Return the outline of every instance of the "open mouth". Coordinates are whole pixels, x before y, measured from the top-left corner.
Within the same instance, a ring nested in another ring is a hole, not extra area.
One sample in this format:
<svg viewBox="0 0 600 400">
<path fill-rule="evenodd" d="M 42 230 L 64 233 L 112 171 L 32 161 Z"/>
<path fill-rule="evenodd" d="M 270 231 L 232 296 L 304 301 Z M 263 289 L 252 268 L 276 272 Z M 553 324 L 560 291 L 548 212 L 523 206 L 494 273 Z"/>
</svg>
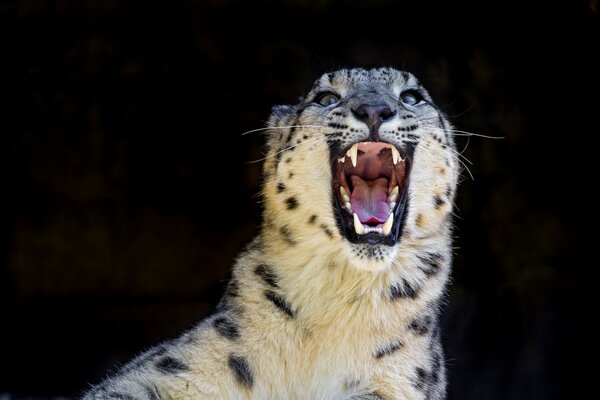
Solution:
<svg viewBox="0 0 600 400">
<path fill-rule="evenodd" d="M 380 142 L 361 142 L 353 144 L 345 153 L 340 154 L 334 159 L 333 172 L 334 205 L 339 223 L 346 238 L 352 242 L 394 245 L 398 240 L 402 229 L 407 199 L 408 176 L 410 164 L 406 155 L 402 155 L 396 147 L 388 143 Z"/>
</svg>

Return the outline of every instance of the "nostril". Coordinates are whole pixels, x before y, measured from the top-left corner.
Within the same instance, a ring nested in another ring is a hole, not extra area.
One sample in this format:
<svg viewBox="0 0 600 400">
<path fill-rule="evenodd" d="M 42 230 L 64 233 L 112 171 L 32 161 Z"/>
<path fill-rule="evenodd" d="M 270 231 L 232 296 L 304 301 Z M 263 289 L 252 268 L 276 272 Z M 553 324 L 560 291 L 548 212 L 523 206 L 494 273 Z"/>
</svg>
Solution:
<svg viewBox="0 0 600 400">
<path fill-rule="evenodd" d="M 361 105 L 357 108 L 356 109 L 352 109 L 352 112 L 357 119 L 361 121 L 367 121 L 369 118 L 371 113 L 369 112 L 370 106 L 368 105 L 363 105 L 365 104 Z"/>
<path fill-rule="evenodd" d="M 397 113 L 389 108 L 390 107 L 385 106 L 379 113 L 379 115 L 383 121 L 386 121 L 392 118 L 392 117 Z"/>
<path fill-rule="evenodd" d="M 374 125 L 378 125 L 392 118 L 396 114 L 396 110 L 392 110 L 390 106 L 384 103 L 385 104 L 377 104 L 373 105 L 369 104 L 363 104 L 351 110 L 356 118 L 370 126 Z"/>
</svg>

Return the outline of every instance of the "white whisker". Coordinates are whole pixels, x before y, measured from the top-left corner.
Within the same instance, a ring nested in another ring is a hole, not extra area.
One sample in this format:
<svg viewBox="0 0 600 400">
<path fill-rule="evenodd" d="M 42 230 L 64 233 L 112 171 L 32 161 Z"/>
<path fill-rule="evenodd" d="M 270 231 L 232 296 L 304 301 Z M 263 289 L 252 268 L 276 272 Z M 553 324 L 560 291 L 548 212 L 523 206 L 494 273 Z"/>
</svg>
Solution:
<svg viewBox="0 0 600 400">
<path fill-rule="evenodd" d="M 254 129 L 244 132 L 241 135 L 243 136 L 251 133 L 269 130 L 281 129 L 302 128 L 326 128 L 325 126 L 319 125 L 291 125 L 287 126 L 282 126 L 266 127 Z"/>
<path fill-rule="evenodd" d="M 450 134 L 454 136 L 472 136 L 484 138 L 489 139 L 505 139 L 505 137 L 487 135 L 479 134 L 467 131 L 465 131 L 454 129 L 445 129 L 437 127 L 427 127 L 424 129 L 429 129 L 436 130 L 449 133 Z"/>
<path fill-rule="evenodd" d="M 457 151 L 457 150 L 450 147 L 445 147 L 452 152 L 457 156 L 457 160 L 464 168 L 468 173 L 472 181 L 474 181 L 474 177 L 466 163 L 473 165 L 471 161 L 462 154 Z M 438 147 L 431 147 L 430 143 L 417 140 L 405 140 L 405 142 L 425 145 L 427 149 L 432 150 L 436 150 L 440 151 Z"/>
</svg>

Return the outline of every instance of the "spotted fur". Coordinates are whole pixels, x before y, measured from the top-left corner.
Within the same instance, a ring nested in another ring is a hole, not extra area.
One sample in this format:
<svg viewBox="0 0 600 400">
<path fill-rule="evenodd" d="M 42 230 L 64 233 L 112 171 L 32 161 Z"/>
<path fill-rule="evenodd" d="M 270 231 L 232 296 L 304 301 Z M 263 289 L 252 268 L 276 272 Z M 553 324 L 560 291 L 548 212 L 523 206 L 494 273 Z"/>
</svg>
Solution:
<svg viewBox="0 0 600 400">
<path fill-rule="evenodd" d="M 413 74 L 389 68 L 373 69 L 345 69 L 323 75 L 297 105 L 274 107 L 268 125 L 267 146 L 262 193 L 265 205 L 261 233 L 239 257 L 233 269 L 232 277 L 216 313 L 179 338 L 146 352 L 86 394 L 85 399 L 303 399 L 445 399 L 446 376 L 438 318 L 451 263 L 451 210 L 458 177 L 457 158 L 449 123 Z M 378 127 L 377 140 L 393 144 L 411 157 L 410 181 L 400 239 L 394 244 L 351 243 L 344 235 L 335 214 L 332 186 L 332 162 L 335 155 L 357 142 L 371 140 L 374 133 L 352 113 L 355 104 L 367 101 L 380 101 L 390 105 L 396 113 Z M 413 107 L 401 102 L 401 94 L 408 90 L 418 91 L 424 101 Z M 323 91 L 336 94 L 340 101 L 325 106 L 314 102 Z"/>
</svg>

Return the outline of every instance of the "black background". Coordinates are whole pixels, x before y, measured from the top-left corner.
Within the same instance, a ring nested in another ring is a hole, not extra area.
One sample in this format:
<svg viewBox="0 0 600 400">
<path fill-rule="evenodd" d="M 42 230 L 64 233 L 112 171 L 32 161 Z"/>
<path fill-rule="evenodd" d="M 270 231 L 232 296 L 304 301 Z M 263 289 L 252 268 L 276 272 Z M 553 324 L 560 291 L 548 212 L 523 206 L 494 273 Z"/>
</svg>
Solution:
<svg viewBox="0 0 600 400">
<path fill-rule="evenodd" d="M 598 198 L 586 192 L 594 187 L 592 138 L 597 137 L 599 20 L 597 0 L 530 5 L 520 1 L 471 1 L 434 3 L 430 1 L 184 1 L 21 1 L 1 2 L 3 115 L 0 122 L 3 195 L 0 254 L 0 393 L 40 396 L 75 395 L 141 350 L 191 326 L 214 307 L 235 256 L 257 231 L 261 215 L 259 200 L 260 164 L 248 163 L 263 156 L 261 133 L 240 134 L 263 125 L 273 104 L 295 102 L 321 73 L 342 67 L 396 66 L 416 73 L 459 129 L 505 138 L 501 140 L 456 137 L 474 179 L 465 170 L 457 201 L 456 258 L 444 324 L 451 399 L 543 399 L 576 398 L 592 384 L 584 376 L 590 351 L 582 334 L 587 325 L 583 284 L 594 265 L 577 234 L 582 226 L 593 227 Z"/>
</svg>

